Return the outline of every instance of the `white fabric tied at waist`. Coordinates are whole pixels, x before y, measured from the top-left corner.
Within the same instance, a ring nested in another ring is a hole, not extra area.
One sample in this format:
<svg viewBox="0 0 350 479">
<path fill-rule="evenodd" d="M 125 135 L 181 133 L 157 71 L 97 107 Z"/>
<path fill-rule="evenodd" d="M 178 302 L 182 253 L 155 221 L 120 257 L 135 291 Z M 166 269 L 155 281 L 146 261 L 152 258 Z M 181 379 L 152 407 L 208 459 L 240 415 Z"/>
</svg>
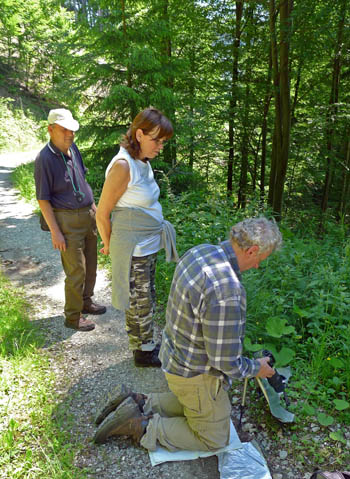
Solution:
<svg viewBox="0 0 350 479">
<path fill-rule="evenodd" d="M 112 214 L 112 231 L 110 241 L 110 250 L 112 262 L 112 303 L 115 308 L 125 311 L 129 306 L 130 269 L 133 252 L 136 245 L 149 236 L 161 235 L 166 254 L 166 261 L 173 261 L 178 262 L 179 258 L 176 248 L 176 235 L 175 230 L 171 223 L 163 219 L 161 222 L 152 216 L 137 208 L 130 208 L 114 207 Z"/>
</svg>

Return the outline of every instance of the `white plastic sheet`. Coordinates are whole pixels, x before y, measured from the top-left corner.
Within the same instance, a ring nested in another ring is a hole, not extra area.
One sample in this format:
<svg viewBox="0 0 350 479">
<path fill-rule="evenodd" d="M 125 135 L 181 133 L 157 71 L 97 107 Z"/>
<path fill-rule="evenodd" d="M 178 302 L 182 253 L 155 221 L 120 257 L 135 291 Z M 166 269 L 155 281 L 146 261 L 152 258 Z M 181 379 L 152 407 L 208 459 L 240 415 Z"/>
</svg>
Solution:
<svg viewBox="0 0 350 479">
<path fill-rule="evenodd" d="M 238 449 L 227 451 L 217 454 L 218 455 L 220 479 L 272 479 L 265 460 L 258 450 L 254 447 L 252 443 L 242 443 L 242 447 Z"/>
<path fill-rule="evenodd" d="M 230 442 L 226 447 L 219 450 L 207 452 L 205 451 L 187 451 L 183 450 L 171 452 L 166 449 L 159 446 L 157 447 L 156 451 L 149 451 L 149 455 L 152 466 L 165 462 L 173 461 L 192 460 L 196 459 L 200 457 L 207 457 L 219 454 L 219 453 L 236 449 L 243 446 L 231 421 L 230 432 Z"/>
</svg>

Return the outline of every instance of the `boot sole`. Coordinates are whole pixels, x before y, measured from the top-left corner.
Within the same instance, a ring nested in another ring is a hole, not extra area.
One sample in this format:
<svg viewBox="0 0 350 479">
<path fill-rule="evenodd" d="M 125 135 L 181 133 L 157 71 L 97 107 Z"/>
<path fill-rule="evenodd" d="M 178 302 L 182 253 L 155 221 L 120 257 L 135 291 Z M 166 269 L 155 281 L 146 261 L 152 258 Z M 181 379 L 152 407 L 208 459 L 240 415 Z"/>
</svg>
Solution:
<svg viewBox="0 0 350 479">
<path fill-rule="evenodd" d="M 107 310 L 106 308 L 103 310 L 101 310 L 92 312 L 88 310 L 83 309 L 82 311 L 82 315 L 83 314 L 100 315 L 105 314 Z"/>
<path fill-rule="evenodd" d="M 117 409 L 109 414 L 100 425 L 94 436 L 93 441 L 98 444 L 102 444 L 112 435 L 114 430 L 129 419 L 142 416 L 142 415 L 137 405 L 131 397 L 127 397 L 117 408 Z"/>
<path fill-rule="evenodd" d="M 70 329 L 71 329 L 82 332 L 87 332 L 91 331 L 95 329 L 95 325 L 91 326 L 85 327 L 80 328 L 72 324 L 65 322 L 64 325 L 66 327 Z"/>
<path fill-rule="evenodd" d="M 160 368 L 161 366 L 161 364 L 138 364 L 134 362 L 135 367 L 140 368 L 149 368 L 147 367 Z"/>
<path fill-rule="evenodd" d="M 131 395 L 132 391 L 126 388 L 124 384 L 120 385 L 122 386 L 117 386 L 112 392 L 108 394 L 108 396 L 104 398 L 103 402 L 107 404 L 102 410 L 96 418 L 95 423 L 97 425 L 101 424 L 106 417 L 113 411 L 126 399 Z"/>
</svg>

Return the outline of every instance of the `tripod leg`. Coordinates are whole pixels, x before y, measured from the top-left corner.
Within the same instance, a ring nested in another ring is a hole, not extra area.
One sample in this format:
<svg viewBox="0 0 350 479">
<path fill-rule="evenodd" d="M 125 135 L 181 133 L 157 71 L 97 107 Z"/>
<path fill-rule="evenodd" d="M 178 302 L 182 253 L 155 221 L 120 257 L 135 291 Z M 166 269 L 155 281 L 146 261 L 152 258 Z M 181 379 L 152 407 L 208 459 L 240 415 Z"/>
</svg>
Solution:
<svg viewBox="0 0 350 479">
<path fill-rule="evenodd" d="M 246 396 L 247 390 L 248 378 L 245 378 L 244 383 L 243 395 L 242 397 L 241 406 L 243 407 L 245 406 Z"/>
<path fill-rule="evenodd" d="M 257 377 L 255 378 L 260 388 L 261 389 L 268 404 L 270 404 L 269 401 L 269 399 L 266 391 L 260 378 Z"/>
<path fill-rule="evenodd" d="M 240 416 L 239 420 L 238 429 L 241 429 L 242 423 L 242 419 L 245 406 L 247 390 L 248 380 L 248 378 L 245 378 L 244 385 L 243 394 L 241 403 L 240 408 Z"/>
</svg>

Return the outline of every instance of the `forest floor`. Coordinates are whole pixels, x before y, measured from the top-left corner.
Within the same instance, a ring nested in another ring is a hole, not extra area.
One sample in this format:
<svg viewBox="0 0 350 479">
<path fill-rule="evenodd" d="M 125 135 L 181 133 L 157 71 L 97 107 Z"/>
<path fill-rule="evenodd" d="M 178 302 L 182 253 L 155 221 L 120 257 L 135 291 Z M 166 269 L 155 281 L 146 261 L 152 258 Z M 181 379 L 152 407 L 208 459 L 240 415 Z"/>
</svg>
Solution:
<svg viewBox="0 0 350 479">
<path fill-rule="evenodd" d="M 53 250 L 49 233 L 40 230 L 38 218 L 33 212 L 33 207 L 19 198 L 10 181 L 11 172 L 19 163 L 34 160 L 35 152 L 4 154 L 0 155 L 0 262 L 7 277 L 16 285 L 23 288 L 26 299 L 31 306 L 31 320 L 36 322 L 45 335 L 46 341 L 42 353 L 48 356 L 56 378 L 56 390 L 59 399 L 55 413 L 63 428 L 71 433 L 71 442 L 76 445 L 75 463 L 79 467 L 88 469 L 87 477 L 99 479 L 165 478 L 192 479 L 217 479 L 219 475 L 216 456 L 198 460 L 166 463 L 153 467 L 145 450 L 133 446 L 129 440 L 121 438 L 109 440 L 106 444 L 97 446 L 91 441 L 96 429 L 94 420 L 101 406 L 101 400 L 107 392 L 123 382 L 134 391 L 145 392 L 168 390 L 162 370 L 149 368 L 135 369 L 124 328 L 124 316 L 111 306 L 110 285 L 107 275 L 100 269 L 95 291 L 96 301 L 107 306 L 107 314 L 90 318 L 96 320 L 96 330 L 86 333 L 76 332 L 63 326 L 64 277 L 58 252 Z M 295 455 L 290 453 L 290 438 L 284 434 L 281 427 L 271 435 L 266 427 L 266 408 L 261 413 L 262 425 L 255 425 L 249 411 L 255 406 L 252 402 L 246 414 L 241 440 L 256 439 L 264 453 L 274 479 L 309 479 L 313 469 L 312 464 L 306 471 L 296 465 Z M 233 420 L 237 420 L 241 382 L 233 392 Z M 308 431 L 312 442 L 311 424 Z M 308 434 L 303 431 L 300 441 Z"/>
</svg>

